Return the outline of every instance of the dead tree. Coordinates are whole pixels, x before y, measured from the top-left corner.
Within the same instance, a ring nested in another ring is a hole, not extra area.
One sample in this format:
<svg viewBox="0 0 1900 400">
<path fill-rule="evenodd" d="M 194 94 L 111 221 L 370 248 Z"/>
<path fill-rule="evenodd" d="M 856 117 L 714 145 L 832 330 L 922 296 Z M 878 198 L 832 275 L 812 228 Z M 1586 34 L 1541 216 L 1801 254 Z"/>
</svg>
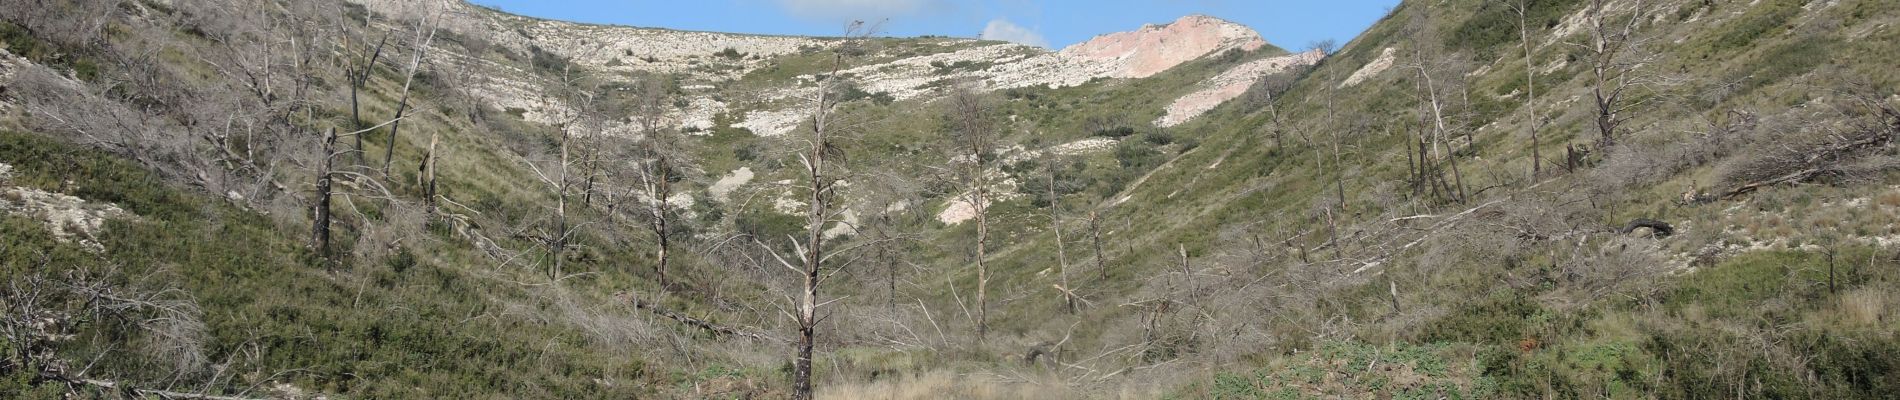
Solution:
<svg viewBox="0 0 1900 400">
<path fill-rule="evenodd" d="M 1533 48 L 1530 40 L 1528 16 L 1530 0 L 1515 0 L 1510 6 L 1517 16 L 1521 45 L 1524 55 L 1526 81 L 1525 85 L 1526 95 L 1525 101 L 1523 106 L 1527 115 L 1526 124 L 1532 143 L 1531 149 L 1532 179 L 1536 180 L 1541 178 L 1541 168 L 1542 162 L 1539 129 L 1543 121 L 1537 111 L 1535 78 L 1536 74 Z"/>
<path fill-rule="evenodd" d="M 603 122 L 594 108 L 599 96 L 594 82 L 569 70 L 564 70 L 554 94 L 565 101 L 566 110 L 557 123 L 558 128 L 556 164 L 545 170 L 531 161 L 527 164 L 554 197 L 553 213 L 550 230 L 541 238 L 547 249 L 549 266 L 547 271 L 551 279 L 559 278 L 565 262 L 565 251 L 570 245 L 569 241 L 574 233 L 569 218 L 570 199 L 574 184 L 570 173 L 573 165 L 572 147 L 576 145 L 577 131 L 595 132 Z"/>
<path fill-rule="evenodd" d="M 797 251 L 799 262 L 795 264 L 771 249 L 767 251 L 778 263 L 802 277 L 802 284 L 796 307 L 796 318 L 798 333 L 792 375 L 793 399 L 808 400 L 813 399 L 812 380 L 812 363 L 819 309 L 833 301 L 819 301 L 821 283 L 842 268 L 828 272 L 823 268 L 833 255 L 825 246 L 825 226 L 833 220 L 831 207 L 838 178 L 832 174 L 843 166 L 830 165 L 834 161 L 843 162 L 842 151 L 834 141 L 835 130 L 839 129 L 834 111 L 843 100 L 838 91 L 845 86 L 844 78 L 837 73 L 846 69 L 848 57 L 859 52 L 859 45 L 876 29 L 870 29 L 860 20 L 849 25 L 846 36 L 852 38 L 836 48 L 832 56 L 830 72 L 821 79 L 811 101 L 811 128 L 799 155 L 808 196 L 805 239 L 802 243 L 792 237 L 792 248 Z"/>
<path fill-rule="evenodd" d="M 986 158 L 992 154 L 996 132 L 993 116 L 994 108 L 975 88 L 966 86 L 959 89 L 951 95 L 949 115 L 951 125 L 948 132 L 958 151 L 954 163 L 958 165 L 958 175 L 966 191 L 963 200 L 973 208 L 976 234 L 974 246 L 974 261 L 977 272 L 976 318 L 977 337 L 982 338 L 987 332 L 987 285 L 989 278 L 987 272 L 987 241 L 988 237 L 987 210 L 989 203 L 989 166 Z"/>
<path fill-rule="evenodd" d="M 1612 0 L 1591 0 L 1586 10 L 1589 26 L 1588 43 L 1580 44 L 1591 63 L 1590 68 L 1595 124 L 1599 134 L 1597 148 L 1606 150 L 1616 143 L 1622 124 L 1630 118 L 1628 112 L 1642 105 L 1642 101 L 1631 101 L 1635 94 L 1630 91 L 1651 83 L 1638 70 L 1653 62 L 1656 55 L 1643 49 L 1647 39 L 1638 35 L 1639 25 L 1649 17 L 1651 10 L 1646 0 L 1635 0 L 1628 15 L 1616 16 L 1608 7 Z"/>
<path fill-rule="evenodd" d="M 397 140 L 401 120 L 407 110 L 409 99 L 410 89 L 435 36 L 438 15 L 434 15 L 434 11 L 425 9 L 423 13 L 418 15 L 411 42 L 413 47 L 411 59 L 406 71 L 405 78 L 394 119 L 397 123 L 391 125 L 387 139 L 381 171 L 384 176 L 388 176 L 390 166 L 393 159 L 393 153 Z"/>
<path fill-rule="evenodd" d="M 1056 168 L 1057 158 L 1053 156 L 1054 149 L 1044 149 L 1043 158 L 1046 175 L 1046 192 L 1049 203 L 1049 216 L 1056 243 L 1058 264 L 1059 290 L 1063 295 L 1067 312 L 1071 314 L 1077 313 L 1075 288 L 1070 284 L 1068 271 L 1069 267 L 1066 252 L 1066 244 L 1063 234 L 1063 224 L 1061 212 L 1062 203 L 1057 190 L 1057 172 Z"/>
<path fill-rule="evenodd" d="M 441 130 L 437 129 L 431 132 L 429 144 L 420 164 L 421 173 L 418 177 L 418 183 L 422 190 L 422 197 L 426 215 L 433 218 L 437 210 L 437 167 L 440 156 L 439 149 Z"/>
<path fill-rule="evenodd" d="M 1343 129 L 1338 126 L 1337 113 L 1335 102 L 1337 85 L 1324 85 L 1326 89 L 1326 119 L 1328 131 L 1332 132 L 1332 141 L 1331 146 L 1334 183 L 1338 207 L 1345 212 L 1348 208 L 1343 182 L 1346 170 L 1343 164 L 1341 146 Z M 1315 42 L 1309 46 L 1310 50 L 1317 51 L 1330 56 L 1335 50 L 1337 44 L 1332 40 L 1328 39 Z M 1327 68 L 1329 76 L 1333 69 Z M 1330 81 L 1330 77 L 1324 81 Z"/>
<path fill-rule="evenodd" d="M 1101 232 L 1099 222 L 1099 212 L 1090 211 L 1088 223 L 1091 233 L 1091 239 L 1096 271 L 1097 269 L 1100 281 L 1107 282 L 1110 277 L 1105 261 L 1101 237 Z"/>
<path fill-rule="evenodd" d="M 347 28 L 342 36 L 346 53 L 345 74 L 349 84 L 352 129 L 363 129 L 363 121 L 361 117 L 359 95 L 373 75 L 374 68 L 381 56 L 393 32 L 385 32 L 366 57 L 357 57 L 356 50 L 352 46 L 358 36 L 349 34 Z M 361 135 L 355 135 L 354 140 L 354 157 L 356 165 L 365 165 L 364 146 Z M 365 17 L 365 27 L 369 26 L 373 14 Z M 346 17 L 339 21 L 348 21 Z"/>
<path fill-rule="evenodd" d="M 634 169 L 638 182 L 633 188 L 638 191 L 632 196 L 656 241 L 656 278 L 663 291 L 668 285 L 668 269 L 672 245 L 673 216 L 677 213 L 668 202 L 675 192 L 672 181 L 679 179 L 686 154 L 674 132 L 663 125 L 663 120 L 671 104 L 667 89 L 654 77 L 636 84 L 633 115 L 643 135 L 637 151 Z"/>
<path fill-rule="evenodd" d="M 334 148 L 337 140 L 337 132 L 333 128 L 326 131 L 320 141 L 318 166 L 316 180 L 316 190 L 312 216 L 312 226 L 311 247 L 319 257 L 327 262 L 333 261 L 330 253 L 331 245 L 331 211 L 333 168 L 336 152 Z"/>
<path fill-rule="evenodd" d="M 1450 68 L 1438 53 L 1435 44 L 1440 43 L 1426 10 L 1415 14 L 1409 28 L 1421 45 L 1414 47 L 1414 63 L 1408 67 L 1414 70 L 1419 79 L 1419 95 L 1425 118 L 1429 121 L 1428 128 L 1421 131 L 1421 139 L 1429 138 L 1430 150 L 1426 157 L 1422 157 L 1424 164 L 1431 166 L 1425 170 L 1434 175 L 1433 179 L 1442 183 L 1442 177 L 1437 177 L 1436 164 L 1443 163 L 1448 166 L 1452 177 L 1451 186 L 1444 188 L 1446 196 L 1460 202 L 1466 199 L 1463 178 L 1457 162 L 1456 149 L 1448 145 L 1452 133 L 1448 123 L 1447 99 L 1440 95 L 1440 86 L 1436 76 L 1456 71 L 1444 71 Z M 1422 144 L 1419 152 L 1427 153 Z"/>
</svg>

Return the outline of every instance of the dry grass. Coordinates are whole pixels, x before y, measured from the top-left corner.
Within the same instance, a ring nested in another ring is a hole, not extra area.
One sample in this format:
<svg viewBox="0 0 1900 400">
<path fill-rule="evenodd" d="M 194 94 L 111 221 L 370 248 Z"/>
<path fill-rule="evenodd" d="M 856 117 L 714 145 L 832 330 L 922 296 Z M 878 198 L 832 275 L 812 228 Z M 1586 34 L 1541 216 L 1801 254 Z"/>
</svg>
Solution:
<svg viewBox="0 0 1900 400">
<path fill-rule="evenodd" d="M 823 399 L 868 399 L 891 400 L 926 399 L 1025 399 L 1046 400 L 1084 398 L 1084 394 L 1059 383 L 1021 382 L 1009 382 L 995 376 L 965 375 L 942 371 L 933 371 L 920 375 L 866 382 L 821 386 L 817 397 Z"/>
<path fill-rule="evenodd" d="M 1843 295 L 1837 302 L 1837 318 L 1849 324 L 1859 326 L 1874 326 L 1896 320 L 1894 303 L 1896 299 L 1893 294 L 1885 290 L 1874 288 L 1863 288 Z"/>
<path fill-rule="evenodd" d="M 1900 208 L 1900 191 L 1888 191 L 1882 193 L 1877 196 L 1876 201 L 1878 205 L 1885 207 Z"/>
</svg>

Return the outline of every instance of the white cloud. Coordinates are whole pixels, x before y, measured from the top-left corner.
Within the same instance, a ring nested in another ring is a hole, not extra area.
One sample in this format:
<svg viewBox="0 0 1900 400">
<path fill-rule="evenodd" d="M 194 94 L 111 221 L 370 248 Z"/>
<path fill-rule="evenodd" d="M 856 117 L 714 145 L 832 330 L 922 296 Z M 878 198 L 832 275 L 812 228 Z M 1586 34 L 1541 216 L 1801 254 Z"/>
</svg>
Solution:
<svg viewBox="0 0 1900 400">
<path fill-rule="evenodd" d="M 998 40 L 1039 47 L 1049 48 L 1049 42 L 1039 33 L 1031 29 L 1020 26 L 1004 19 L 994 19 L 988 23 L 979 37 L 988 40 Z"/>
<path fill-rule="evenodd" d="M 830 20 L 869 20 L 914 15 L 934 5 L 938 0 L 775 0 L 779 5 L 795 16 L 806 18 Z"/>
</svg>

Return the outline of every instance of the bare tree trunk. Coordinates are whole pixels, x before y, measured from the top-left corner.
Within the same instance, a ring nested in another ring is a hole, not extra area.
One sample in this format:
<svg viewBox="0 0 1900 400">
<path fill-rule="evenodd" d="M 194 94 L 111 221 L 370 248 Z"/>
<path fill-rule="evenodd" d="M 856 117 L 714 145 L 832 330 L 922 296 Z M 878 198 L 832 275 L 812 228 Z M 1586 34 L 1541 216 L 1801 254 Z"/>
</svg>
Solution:
<svg viewBox="0 0 1900 400">
<path fill-rule="evenodd" d="M 645 218 L 646 227 L 654 236 L 657 247 L 654 271 L 662 291 L 670 290 L 671 282 L 669 271 L 672 250 L 673 211 L 669 202 L 674 194 L 672 180 L 680 169 L 678 165 L 688 162 L 671 133 L 661 124 L 670 104 L 668 90 L 656 79 L 645 79 L 635 86 L 637 100 L 634 111 L 635 121 L 641 126 L 643 137 L 639 146 L 635 171 L 640 182 L 628 194 L 639 204 Z M 585 192 L 590 193 L 600 169 L 596 146 L 590 146 L 587 162 Z M 584 198 L 582 202 L 591 204 L 590 200 Z"/>
<path fill-rule="evenodd" d="M 1095 261 L 1095 266 L 1100 276 L 1100 280 L 1105 282 L 1111 277 L 1105 263 L 1101 239 L 1101 233 L 1098 221 L 1099 219 L 1099 212 L 1091 211 L 1089 217 L 1089 224 L 1091 232 L 1093 253 Z"/>
<path fill-rule="evenodd" d="M 1408 183 L 1412 190 L 1412 196 L 1417 197 L 1421 195 L 1423 191 L 1423 174 L 1420 159 L 1413 148 L 1413 138 L 1408 128 L 1403 134 L 1408 135 L 1405 139 L 1408 173 Z"/>
<path fill-rule="evenodd" d="M 656 186 L 652 192 L 656 198 L 649 200 L 655 203 L 653 207 L 652 226 L 658 245 L 656 267 L 658 282 L 662 289 L 669 287 L 668 272 L 671 245 L 669 204 L 667 198 L 671 196 L 671 187 L 667 177 L 670 173 L 670 167 L 665 165 L 665 160 L 658 160 L 661 165 L 657 168 L 661 176 L 652 184 Z"/>
<path fill-rule="evenodd" d="M 390 33 L 385 33 L 366 62 L 356 67 L 351 72 L 351 82 L 350 89 L 352 129 L 357 130 L 365 129 L 360 114 L 359 93 L 365 86 L 373 73 L 375 65 L 390 37 Z M 364 165 L 365 161 L 363 140 L 361 134 L 353 135 L 355 164 L 359 166 Z"/>
<path fill-rule="evenodd" d="M 792 373 L 794 400 L 809 400 L 813 399 L 812 372 L 813 350 L 815 343 L 815 329 L 818 322 L 816 310 L 821 305 L 818 301 L 822 269 L 826 255 L 823 245 L 825 225 L 828 216 L 833 184 L 827 174 L 829 156 L 834 150 L 828 139 L 833 101 L 829 96 L 845 63 L 845 49 L 839 49 L 834 56 L 834 64 L 830 74 L 820 83 L 813 105 L 813 120 L 810 147 L 804 161 L 809 179 L 810 201 L 807 217 L 807 237 L 802 256 L 803 282 L 797 315 L 799 335 Z M 847 36 L 856 35 L 863 23 L 853 22 Z"/>
<path fill-rule="evenodd" d="M 978 306 L 977 315 L 977 333 L 979 339 L 985 337 L 987 330 L 987 284 L 988 280 L 986 258 L 986 246 L 988 231 L 986 215 L 986 199 L 983 193 L 983 189 L 979 188 L 974 194 L 977 225 L 976 256 L 976 264 L 978 272 L 977 286 L 978 284 L 977 299 Z"/>
<path fill-rule="evenodd" d="M 1198 289 L 1194 283 L 1194 279 L 1188 255 L 1183 243 L 1177 243 L 1177 249 L 1180 259 L 1185 285 L 1186 283 L 1187 298 L 1194 306 L 1199 307 L 1201 303 L 1199 298 Z"/>
<path fill-rule="evenodd" d="M 431 44 L 436 32 L 434 23 L 429 15 L 424 15 L 418 20 L 414 39 L 411 43 L 415 46 L 410 64 L 408 68 L 397 110 L 387 139 L 383 163 L 381 171 L 384 176 L 388 176 L 390 166 L 393 160 L 393 152 L 401 123 L 407 109 L 410 89 L 418 72 L 427 50 Z"/>
<path fill-rule="evenodd" d="M 598 156 L 600 145 L 597 139 L 593 145 L 588 145 L 588 153 L 585 158 L 586 170 L 582 187 L 582 203 L 584 207 L 591 207 L 596 180 L 599 174 Z"/>
<path fill-rule="evenodd" d="M 564 266 L 564 251 L 566 247 L 569 234 L 567 206 L 568 202 L 568 175 L 570 156 L 571 127 L 563 127 L 560 145 L 560 162 L 558 176 L 556 180 L 556 192 L 557 202 L 554 236 L 550 241 L 549 248 L 551 259 L 550 278 L 558 279 Z"/>
<path fill-rule="evenodd" d="M 1827 284 L 1830 295 L 1837 294 L 1836 275 L 1836 253 L 1832 247 L 1829 247 L 1825 253 L 1828 261 L 1828 282 Z"/>
<path fill-rule="evenodd" d="M 433 216 L 437 213 L 437 168 L 439 156 L 438 149 L 440 132 L 436 131 L 431 134 L 429 145 L 423 161 L 421 183 L 426 215 Z"/>
<path fill-rule="evenodd" d="M 1343 181 L 1346 170 L 1342 164 L 1341 157 L 1341 130 L 1337 123 L 1334 96 L 1337 85 L 1326 85 L 1327 89 L 1326 103 L 1327 113 L 1327 123 L 1332 133 L 1332 142 L 1333 170 L 1337 204 L 1341 211 L 1346 211 L 1348 206 L 1343 185 Z M 1330 47 L 1330 43 L 1325 46 Z"/>
<path fill-rule="evenodd" d="M 968 193 L 966 199 L 972 206 L 976 225 L 975 264 L 977 270 L 976 327 L 978 339 L 983 338 L 987 332 L 987 284 L 989 279 L 987 271 L 987 241 L 988 237 L 987 210 L 989 200 L 986 155 L 991 152 L 993 127 L 989 121 L 991 110 L 981 95 L 969 88 L 962 88 L 952 96 L 950 113 L 956 124 L 950 133 L 962 148 L 961 156 L 970 158 L 967 164 L 963 164 L 962 179 Z"/>
<path fill-rule="evenodd" d="M 401 123 L 401 119 L 406 111 L 408 96 L 406 89 L 404 94 L 399 101 L 399 106 L 395 114 L 396 123 L 392 124 L 387 139 L 381 171 L 386 178 L 389 174 L 389 170 L 393 159 L 393 152 Z"/>
<path fill-rule="evenodd" d="M 1593 95 L 1596 108 L 1595 122 L 1599 132 L 1598 149 L 1603 152 L 1617 143 L 1621 123 L 1627 118 L 1622 115 L 1625 105 L 1624 93 L 1632 84 L 1630 76 L 1643 62 L 1627 63 L 1623 61 L 1631 49 L 1636 27 L 1646 16 L 1648 10 L 1645 0 L 1635 1 L 1630 18 L 1619 27 L 1606 25 L 1608 0 L 1593 0 L 1588 10 L 1591 33 L 1590 43 L 1587 48 L 1592 58 Z"/>
<path fill-rule="evenodd" d="M 1051 228 L 1054 233 L 1057 249 L 1059 278 L 1067 310 L 1071 315 L 1077 312 L 1074 289 L 1070 284 L 1068 277 L 1068 264 L 1066 256 L 1066 244 L 1064 240 L 1060 209 L 1061 201 L 1057 194 L 1056 187 L 1056 171 L 1053 158 L 1044 163 L 1047 174 L 1046 188 L 1050 203 L 1050 210 Z M 1046 155 L 1051 150 L 1044 150 Z"/>
<path fill-rule="evenodd" d="M 1389 281 L 1390 297 L 1391 305 L 1393 313 L 1397 314 L 1402 312 L 1396 286 L 1396 281 Z"/>
<path fill-rule="evenodd" d="M 322 137 L 319 154 L 322 158 L 318 163 L 315 204 L 313 210 L 311 246 L 318 256 L 327 263 L 332 262 L 331 247 L 331 206 L 334 154 L 334 148 L 337 137 L 336 131 L 333 127 Z"/>
<path fill-rule="evenodd" d="M 1449 142 L 1446 146 L 1448 150 L 1447 157 L 1447 161 L 1450 167 L 1453 177 L 1458 202 L 1463 202 L 1467 201 L 1466 185 L 1462 178 L 1462 174 L 1457 159 L 1456 149 L 1449 145 Z M 1450 140 L 1447 137 L 1440 140 Z"/>
<path fill-rule="evenodd" d="M 879 245 L 877 259 L 884 264 L 887 275 L 887 301 L 888 311 L 893 315 L 897 315 L 896 290 L 897 263 L 890 256 L 890 250 L 888 245 Z M 879 229 L 879 241 L 886 242 L 892 239 L 884 229 L 890 227 L 892 223 L 888 214 L 878 216 L 883 227 Z"/>
<path fill-rule="evenodd" d="M 1460 172 L 1457 166 L 1455 149 L 1448 144 L 1449 130 L 1446 126 L 1443 105 L 1437 93 L 1436 86 L 1423 57 L 1418 58 L 1421 65 L 1417 68 L 1428 97 L 1433 125 L 1433 138 L 1434 158 L 1442 157 L 1449 163 L 1456 187 L 1451 189 L 1448 194 L 1454 195 L 1461 203 L 1465 199 L 1464 186 Z M 1438 150 L 1442 146 L 1444 150 Z"/>
<path fill-rule="evenodd" d="M 1344 260 L 1343 251 L 1343 244 L 1340 240 L 1336 221 L 1332 209 L 1328 208 L 1323 210 L 1328 228 L 1328 236 L 1335 253 L 1335 259 Z"/>
<path fill-rule="evenodd" d="M 1532 175 L 1533 181 L 1541 178 L 1541 143 L 1539 135 L 1539 129 L 1542 121 L 1536 109 L 1535 69 L 1527 19 L 1528 7 L 1528 0 L 1520 0 L 1515 5 L 1514 9 L 1518 16 L 1520 31 L 1520 36 L 1526 69 L 1526 86 L 1527 95 L 1524 107 L 1528 116 L 1527 124 L 1532 142 Z"/>
</svg>

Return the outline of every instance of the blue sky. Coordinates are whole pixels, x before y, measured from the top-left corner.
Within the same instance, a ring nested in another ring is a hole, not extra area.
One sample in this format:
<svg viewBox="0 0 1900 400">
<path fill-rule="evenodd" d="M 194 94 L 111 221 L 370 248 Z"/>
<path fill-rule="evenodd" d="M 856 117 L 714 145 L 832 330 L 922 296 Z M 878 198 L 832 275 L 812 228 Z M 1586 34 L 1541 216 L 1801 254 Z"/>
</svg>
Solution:
<svg viewBox="0 0 1900 400">
<path fill-rule="evenodd" d="M 882 31 L 884 36 L 940 35 L 971 38 L 980 36 L 1059 48 L 1105 33 L 1132 30 L 1146 23 L 1164 23 L 1189 14 L 1206 14 L 1256 28 L 1269 42 L 1286 49 L 1299 49 L 1316 40 L 1335 39 L 1342 45 L 1385 14 L 1399 0 L 893 0 L 470 0 L 513 13 L 551 19 L 701 31 L 791 35 L 835 36 L 841 33 L 845 22 L 855 19 L 887 21 Z"/>
</svg>

